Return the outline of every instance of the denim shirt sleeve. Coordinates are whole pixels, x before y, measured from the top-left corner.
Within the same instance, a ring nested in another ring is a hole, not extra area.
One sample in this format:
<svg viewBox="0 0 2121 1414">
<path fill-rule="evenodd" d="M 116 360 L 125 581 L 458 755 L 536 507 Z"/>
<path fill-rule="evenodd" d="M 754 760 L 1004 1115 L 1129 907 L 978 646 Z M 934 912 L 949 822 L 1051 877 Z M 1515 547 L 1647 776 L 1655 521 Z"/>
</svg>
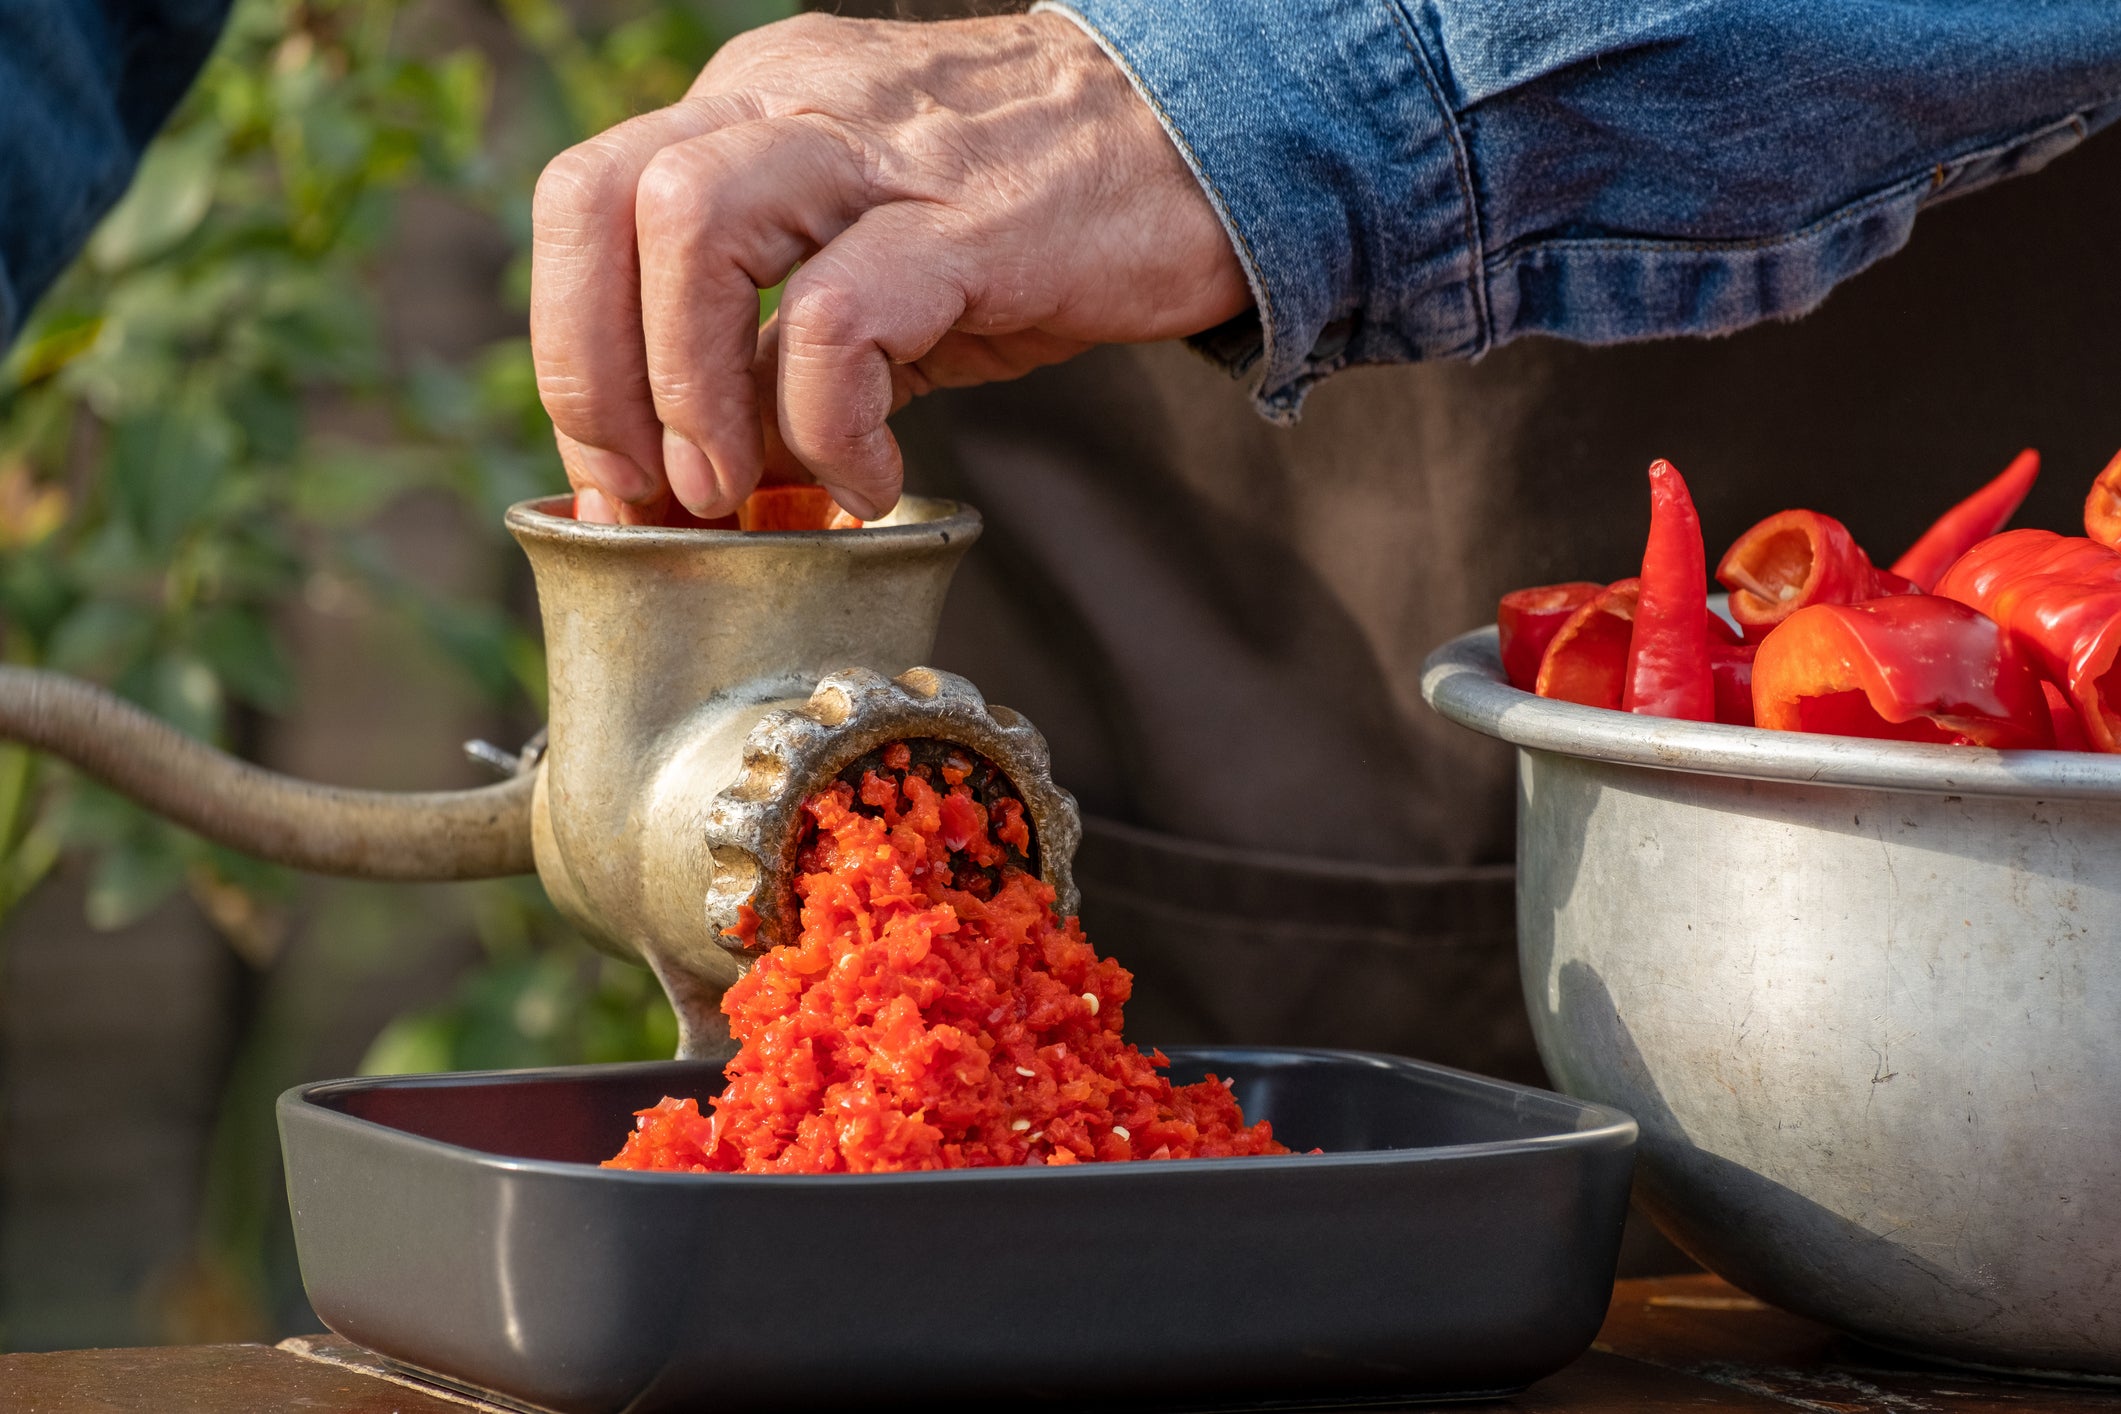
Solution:
<svg viewBox="0 0 2121 1414">
<path fill-rule="evenodd" d="M 1041 0 L 1090 31 L 1154 107 L 1219 214 L 1254 287 L 1258 313 L 1195 340 L 1208 355 L 1255 379 L 1260 410 L 1279 422 L 1293 418 L 1309 386 L 1347 365 L 1475 355 L 1522 334 L 1543 333 L 1591 343 L 1730 331 L 1761 319 L 1797 317 L 1817 306 L 1835 284 L 1903 246 L 1921 206 L 2040 166 L 2121 114 L 2121 5 L 2112 0 L 1908 0 L 1883 6 L 1836 0 L 1172 0 Z"/>
<path fill-rule="evenodd" d="M 0 0 L 0 349 L 4 349 L 37 299 L 72 259 L 95 223 L 121 196 L 147 144 L 175 106 L 212 49 L 227 12 L 227 0 Z"/>
</svg>

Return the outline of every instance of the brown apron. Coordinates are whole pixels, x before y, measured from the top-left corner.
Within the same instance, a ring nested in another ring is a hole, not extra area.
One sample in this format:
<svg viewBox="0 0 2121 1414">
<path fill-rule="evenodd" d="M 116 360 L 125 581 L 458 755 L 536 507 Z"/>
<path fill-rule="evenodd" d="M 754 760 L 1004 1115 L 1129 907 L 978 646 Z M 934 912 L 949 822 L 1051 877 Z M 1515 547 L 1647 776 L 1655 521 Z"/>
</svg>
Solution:
<svg viewBox="0 0 2121 1414">
<path fill-rule="evenodd" d="M 1926 213 L 1907 251 L 1846 285 L 1812 318 L 1722 338 L 1594 349 L 1531 338 L 1476 362 L 1351 370 L 1320 388 L 1293 430 L 1254 416 L 1240 387 L 1180 346 L 1108 349 L 1010 384 L 930 395 L 899 419 L 913 488 L 972 501 L 989 525 L 954 587 L 935 659 L 1037 722 L 1090 819 L 1078 869 L 1089 936 L 1138 974 L 1129 1030 L 1147 1039 L 1331 1044 L 1391 1050 L 1515 1078 L 1538 1075 L 1516 982 L 1512 921 L 1513 801 L 1509 752 L 1439 719 L 1419 699 L 1421 658 L 1446 637 L 1491 620 L 1496 596 L 1515 585 L 1633 573 L 1647 523 L 1645 466 L 1669 456 L 1691 480 L 1712 556 L 1756 518 L 1800 504 L 1840 516 L 1882 562 L 1896 556 L 1934 515 L 2032 443 L 2048 467 L 2020 522 L 2073 530 L 2088 481 L 2121 440 L 2121 140 L 2108 135 L 2038 174 Z"/>
</svg>

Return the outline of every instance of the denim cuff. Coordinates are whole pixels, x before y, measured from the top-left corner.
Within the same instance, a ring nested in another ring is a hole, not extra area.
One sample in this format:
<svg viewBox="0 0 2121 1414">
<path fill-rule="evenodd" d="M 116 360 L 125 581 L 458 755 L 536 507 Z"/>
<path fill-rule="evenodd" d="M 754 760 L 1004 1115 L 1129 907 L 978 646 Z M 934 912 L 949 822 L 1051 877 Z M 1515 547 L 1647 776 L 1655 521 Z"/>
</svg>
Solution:
<svg viewBox="0 0 2121 1414">
<path fill-rule="evenodd" d="M 1034 9 L 1068 16 L 1096 38 L 1148 100 L 1213 204 L 1251 281 L 1258 313 L 1194 338 L 1193 346 L 1234 373 L 1253 375 L 1256 405 L 1272 421 L 1292 422 L 1309 387 L 1345 366 L 1478 354 L 1488 345 L 1478 221 L 1464 144 L 1437 78 L 1441 69 L 1391 0 L 1142 0 L 1042 0 Z"/>
</svg>

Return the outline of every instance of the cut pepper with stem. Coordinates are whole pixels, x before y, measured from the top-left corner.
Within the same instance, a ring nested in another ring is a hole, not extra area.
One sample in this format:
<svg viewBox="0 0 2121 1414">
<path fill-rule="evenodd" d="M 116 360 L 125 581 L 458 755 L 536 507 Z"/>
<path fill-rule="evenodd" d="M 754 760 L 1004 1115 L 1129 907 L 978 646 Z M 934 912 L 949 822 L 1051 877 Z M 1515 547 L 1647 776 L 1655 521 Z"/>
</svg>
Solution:
<svg viewBox="0 0 2121 1414">
<path fill-rule="evenodd" d="M 1521 690 L 1531 691 L 1536 684 L 1539 666 L 1549 643 L 1575 610 L 1604 591 L 1605 586 L 1594 582 L 1573 582 L 1515 590 L 1501 597 L 1497 618 L 1501 657 L 1508 682 Z"/>
<path fill-rule="evenodd" d="M 1716 568 L 1716 579 L 1730 592 L 1730 611 L 1749 641 L 1757 641 L 1795 611 L 1813 604 L 1846 604 L 1888 595 L 1916 592 L 1917 586 L 1901 575 L 1877 569 L 1841 521 L 1820 513 L 1802 509 L 1782 511 L 1754 525 L 1734 542 Z"/>
<path fill-rule="evenodd" d="M 1650 466 L 1651 525 L 1642 565 L 1622 695 L 1622 710 L 1682 720 L 1707 721 L 1715 720 L 1715 696 L 1710 668 L 1705 556 L 1698 515 L 1682 476 L 1668 461 L 1658 460 Z"/>
<path fill-rule="evenodd" d="M 1635 608 L 1641 583 L 1631 578 L 1615 582 L 1578 608 L 1552 637 L 1541 660 L 1534 689 L 1539 696 L 1597 707 L 1619 709 L 1624 691 Z"/>
<path fill-rule="evenodd" d="M 2121 549 L 2121 452 L 2117 454 L 2095 480 L 2085 502 L 2083 520 L 2086 536 L 2107 548 Z"/>
<path fill-rule="evenodd" d="M 1936 594 L 1966 603 L 1999 622 L 2040 675 L 2060 687 L 2069 698 L 2092 750 L 2121 752 L 2121 623 L 2121 553 L 2090 539 L 2060 536 L 2044 530 L 2022 529 L 1990 538 L 1961 556 L 1938 583 Z"/>
<path fill-rule="evenodd" d="M 1994 479 L 1944 513 L 1891 567 L 1891 571 L 1908 579 L 1925 592 L 1930 591 L 1952 563 L 1975 545 L 2001 531 L 2032 489 L 2041 467 L 2038 451 L 2026 448 Z"/>
<path fill-rule="evenodd" d="M 1763 640 L 1754 659 L 1752 685 L 1756 725 L 1767 728 L 1895 740 L 2008 748 L 2046 748 L 2054 743 L 2051 717 L 2039 677 L 2000 624 L 1966 604 L 1942 597 L 1909 594 L 1850 604 L 1813 604 L 1790 615 Z"/>
</svg>

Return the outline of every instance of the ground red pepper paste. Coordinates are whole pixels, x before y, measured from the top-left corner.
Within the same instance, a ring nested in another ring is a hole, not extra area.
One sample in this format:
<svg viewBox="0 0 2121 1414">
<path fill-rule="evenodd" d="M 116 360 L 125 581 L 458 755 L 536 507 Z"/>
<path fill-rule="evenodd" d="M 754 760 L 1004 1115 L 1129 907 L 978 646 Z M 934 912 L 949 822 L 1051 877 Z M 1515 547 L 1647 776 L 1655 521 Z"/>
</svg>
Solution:
<svg viewBox="0 0 2121 1414">
<path fill-rule="evenodd" d="M 1098 958 L 1075 920 L 1056 916 L 1053 891 L 1022 864 L 1031 842 L 1020 801 L 1000 797 L 989 812 L 965 781 L 973 765 L 961 755 L 918 766 L 900 744 L 856 788 L 842 780 L 805 803 L 814 831 L 799 854 L 800 939 L 767 953 L 727 994 L 722 1007 L 741 1046 L 706 1116 L 694 1099 L 670 1099 L 639 1113 L 636 1129 L 607 1168 L 793 1173 L 863 1172 L 1287 1153 L 1264 1121 L 1248 1127 L 1228 1087 L 1216 1079 L 1174 1088 L 1161 1053 L 1143 1054 L 1120 1036 L 1132 976 L 1114 960 Z"/>
</svg>

